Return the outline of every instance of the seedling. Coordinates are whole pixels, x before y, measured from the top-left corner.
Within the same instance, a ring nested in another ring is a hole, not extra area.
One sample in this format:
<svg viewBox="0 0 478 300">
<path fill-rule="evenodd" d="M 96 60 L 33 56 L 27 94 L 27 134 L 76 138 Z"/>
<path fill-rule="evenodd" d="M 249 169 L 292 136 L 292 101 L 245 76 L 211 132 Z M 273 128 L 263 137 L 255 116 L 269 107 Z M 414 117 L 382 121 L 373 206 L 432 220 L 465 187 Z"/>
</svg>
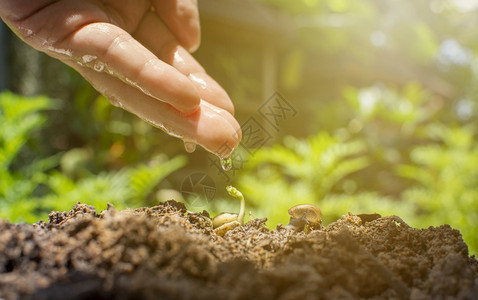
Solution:
<svg viewBox="0 0 478 300">
<path fill-rule="evenodd" d="M 232 186 L 227 186 L 226 189 L 229 194 L 234 197 L 240 199 L 241 203 L 240 206 L 240 210 L 239 214 L 231 213 L 222 213 L 213 218 L 212 222 L 214 230 L 217 235 L 224 236 L 226 232 L 244 224 L 245 204 L 245 200 L 241 192 Z"/>
<path fill-rule="evenodd" d="M 290 220 L 288 225 L 284 228 L 294 229 L 296 231 L 300 231 L 304 230 L 305 226 L 312 227 L 320 227 L 321 223 L 322 214 L 321 210 L 317 207 L 313 205 L 307 204 L 300 204 L 302 205 L 297 205 L 289 209 L 288 212 L 290 216 Z"/>
</svg>

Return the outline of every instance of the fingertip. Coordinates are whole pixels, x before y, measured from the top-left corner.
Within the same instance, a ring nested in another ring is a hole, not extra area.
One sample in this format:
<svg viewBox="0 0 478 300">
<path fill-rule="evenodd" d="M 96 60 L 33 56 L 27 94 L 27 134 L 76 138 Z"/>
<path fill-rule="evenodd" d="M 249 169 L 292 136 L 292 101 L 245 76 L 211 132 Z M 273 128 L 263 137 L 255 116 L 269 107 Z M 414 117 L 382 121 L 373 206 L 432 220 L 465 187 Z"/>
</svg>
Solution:
<svg viewBox="0 0 478 300">
<path fill-rule="evenodd" d="M 241 142 L 242 138 L 242 130 L 239 124 L 237 124 L 238 126 L 236 129 L 235 139 L 236 139 L 238 145 Z"/>
<path fill-rule="evenodd" d="M 198 141 L 204 148 L 221 158 L 225 158 L 230 157 L 232 153 L 239 145 L 242 135 L 239 124 L 237 122 L 234 118 L 226 118 L 218 114 L 216 114 L 212 119 L 201 122 L 202 126 L 198 128 Z M 203 112 L 203 116 L 207 114 Z"/>
<path fill-rule="evenodd" d="M 184 40 L 183 42 L 184 42 L 183 48 L 184 47 L 191 53 L 195 52 L 200 46 L 201 42 L 201 38 L 200 29 L 198 29 L 197 33 L 190 35 L 188 40 Z"/>
<path fill-rule="evenodd" d="M 198 44 L 194 44 L 187 48 L 185 48 L 189 51 L 187 52 L 193 53 L 197 51 L 200 45 L 200 43 L 196 43 Z"/>
<path fill-rule="evenodd" d="M 238 147 L 238 141 L 233 137 L 233 133 L 225 136 L 217 135 L 208 140 L 206 144 L 210 146 L 205 146 L 206 149 L 211 152 L 217 156 L 221 158 L 227 158 L 231 156 L 233 151 Z"/>
<path fill-rule="evenodd" d="M 195 51 L 199 47 L 200 41 L 200 27 L 198 7 L 196 0 L 180 0 L 172 1 L 152 0 L 153 5 L 156 7 L 156 12 L 158 15 L 165 23 L 172 32 L 181 45 L 186 49 L 191 52 Z"/>
<path fill-rule="evenodd" d="M 177 29 L 173 32 L 180 45 L 186 49 L 191 53 L 196 51 L 199 47 L 201 42 L 201 34 L 200 25 L 197 20 L 195 21 L 190 21 L 190 23 L 184 27 L 180 26 L 181 30 L 179 33 Z"/>
</svg>

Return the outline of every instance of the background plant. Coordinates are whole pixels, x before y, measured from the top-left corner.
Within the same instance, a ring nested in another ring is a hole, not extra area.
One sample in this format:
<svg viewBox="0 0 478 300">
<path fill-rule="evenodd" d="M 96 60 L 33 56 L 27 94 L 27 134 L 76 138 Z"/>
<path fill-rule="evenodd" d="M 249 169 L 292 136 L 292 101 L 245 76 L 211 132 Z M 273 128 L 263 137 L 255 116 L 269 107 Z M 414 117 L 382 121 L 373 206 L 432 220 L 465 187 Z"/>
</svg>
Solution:
<svg viewBox="0 0 478 300">
<path fill-rule="evenodd" d="M 318 203 L 326 196 L 338 189 L 338 184 L 350 174 L 365 167 L 368 163 L 363 154 L 366 145 L 360 141 L 341 142 L 326 132 L 321 132 L 305 140 L 288 137 L 284 140 L 284 145 L 278 145 L 268 148 L 259 149 L 254 155 L 249 158 L 244 170 L 242 170 L 237 182 L 239 188 L 246 196 L 248 204 L 258 208 L 257 214 L 264 217 L 268 217 L 271 225 L 279 223 L 288 223 L 287 210 L 293 205 L 303 203 Z"/>
<path fill-rule="evenodd" d="M 412 164 L 403 165 L 396 168 L 397 173 L 402 176 L 413 180 L 416 183 L 402 193 L 403 203 L 408 203 L 413 209 L 412 224 L 419 227 L 437 226 L 446 223 L 455 228 L 459 228 L 471 251 L 477 253 L 478 247 L 478 146 L 476 128 L 476 123 L 461 127 L 453 126 L 446 126 L 442 124 L 432 124 L 424 128 L 426 136 L 431 140 L 427 145 L 415 147 L 410 154 Z"/>
<path fill-rule="evenodd" d="M 81 202 L 96 206 L 98 209 L 105 208 L 108 202 L 121 208 L 155 204 L 157 202 L 149 199 L 159 184 L 166 176 L 184 166 L 186 162 L 185 157 L 180 156 L 170 159 L 164 154 L 153 157 L 148 163 L 113 171 L 96 174 L 89 172 L 81 163 L 78 158 L 79 154 L 73 150 L 45 158 L 37 158 L 33 161 L 21 161 L 22 149 L 32 137 L 34 130 L 45 125 L 46 118 L 40 111 L 52 107 L 53 101 L 46 97 L 29 98 L 13 94 L 9 92 L 2 92 L 0 96 L 0 160 L 0 217 L 15 222 L 25 221 L 34 222 L 45 218 L 49 211 L 54 210 L 67 211 L 77 202 Z M 72 178 L 72 168 L 78 178 Z"/>
<path fill-rule="evenodd" d="M 460 230 L 472 253 L 477 253 L 477 225 L 478 148 L 475 122 L 463 122 L 460 126 L 456 121 L 448 123 L 434 121 L 442 118 L 438 109 L 430 109 L 431 103 L 429 93 L 417 84 L 412 83 L 399 90 L 381 85 L 360 89 L 348 87 L 343 92 L 348 104 L 344 115 L 349 115 L 351 119 L 346 128 L 338 128 L 334 137 L 323 131 L 307 139 L 285 138 L 283 144 L 261 149 L 249 158 L 245 167 L 239 174 L 237 181 L 246 198 L 258 214 L 269 218 L 271 227 L 278 223 L 288 223 L 287 209 L 296 204 L 311 203 L 318 205 L 323 210 L 325 225 L 348 213 L 379 213 L 383 215 L 398 215 L 411 225 L 419 228 L 448 224 Z"/>
<path fill-rule="evenodd" d="M 8 92 L 4 92 L 0 94 L 0 139 L 0 217 L 12 220 L 27 220 L 32 221 L 36 218 L 35 210 L 36 206 L 34 202 L 30 197 L 43 180 L 44 172 L 56 165 L 58 161 L 58 157 L 52 157 L 43 159 L 35 158 L 35 160 L 18 164 L 17 158 L 21 156 L 21 149 L 28 141 L 29 134 L 35 129 L 45 123 L 46 118 L 38 112 L 44 110 L 52 106 L 52 101 L 46 97 L 36 97 L 30 99 L 26 97 L 18 96 Z"/>
</svg>

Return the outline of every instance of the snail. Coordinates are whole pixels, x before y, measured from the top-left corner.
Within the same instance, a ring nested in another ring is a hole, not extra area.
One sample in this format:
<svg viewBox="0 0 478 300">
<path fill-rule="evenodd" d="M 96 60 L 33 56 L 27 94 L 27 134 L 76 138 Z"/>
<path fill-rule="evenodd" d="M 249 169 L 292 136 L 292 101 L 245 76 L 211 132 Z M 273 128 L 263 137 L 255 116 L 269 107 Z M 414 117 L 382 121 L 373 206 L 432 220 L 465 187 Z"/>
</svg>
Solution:
<svg viewBox="0 0 478 300">
<path fill-rule="evenodd" d="M 322 219 L 322 214 L 321 210 L 317 207 L 313 205 L 307 204 L 301 204 L 292 207 L 288 211 L 290 218 L 289 224 L 284 227 L 286 228 L 293 229 L 296 231 L 300 231 L 304 230 L 305 226 L 312 227 L 320 227 Z"/>
<path fill-rule="evenodd" d="M 234 197 L 240 199 L 241 203 L 240 206 L 240 210 L 239 214 L 231 213 L 221 213 L 212 219 L 213 228 L 217 235 L 224 236 L 226 232 L 244 224 L 245 204 L 245 200 L 241 192 L 232 186 L 227 186 L 226 189 L 229 194 Z"/>
</svg>

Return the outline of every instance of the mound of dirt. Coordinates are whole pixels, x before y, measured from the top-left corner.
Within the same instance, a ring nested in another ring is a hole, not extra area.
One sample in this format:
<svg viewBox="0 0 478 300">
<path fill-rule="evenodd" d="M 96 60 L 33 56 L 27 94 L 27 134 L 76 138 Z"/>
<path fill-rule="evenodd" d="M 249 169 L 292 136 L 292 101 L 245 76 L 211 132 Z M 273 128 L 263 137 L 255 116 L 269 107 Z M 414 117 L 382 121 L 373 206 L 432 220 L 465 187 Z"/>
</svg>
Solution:
<svg viewBox="0 0 478 300">
<path fill-rule="evenodd" d="M 424 229 L 411 228 L 397 216 L 370 218 L 349 214 L 324 228 L 307 232 L 294 232 L 279 225 L 277 230 L 269 231 L 264 225 L 267 219 L 256 219 L 232 230 L 220 238 L 211 228 L 207 212 L 199 213 L 188 212 L 183 204 L 171 200 L 155 207 L 118 211 L 111 206 L 98 215 L 93 207 L 78 203 L 70 212 L 51 212 L 48 223 L 40 222 L 34 225 L 16 224 L 0 221 L 0 298 L 10 299 L 340 299 L 366 298 L 371 299 L 476 299 L 478 292 L 478 261 L 468 255 L 468 249 L 459 232 L 446 225 Z"/>
</svg>

